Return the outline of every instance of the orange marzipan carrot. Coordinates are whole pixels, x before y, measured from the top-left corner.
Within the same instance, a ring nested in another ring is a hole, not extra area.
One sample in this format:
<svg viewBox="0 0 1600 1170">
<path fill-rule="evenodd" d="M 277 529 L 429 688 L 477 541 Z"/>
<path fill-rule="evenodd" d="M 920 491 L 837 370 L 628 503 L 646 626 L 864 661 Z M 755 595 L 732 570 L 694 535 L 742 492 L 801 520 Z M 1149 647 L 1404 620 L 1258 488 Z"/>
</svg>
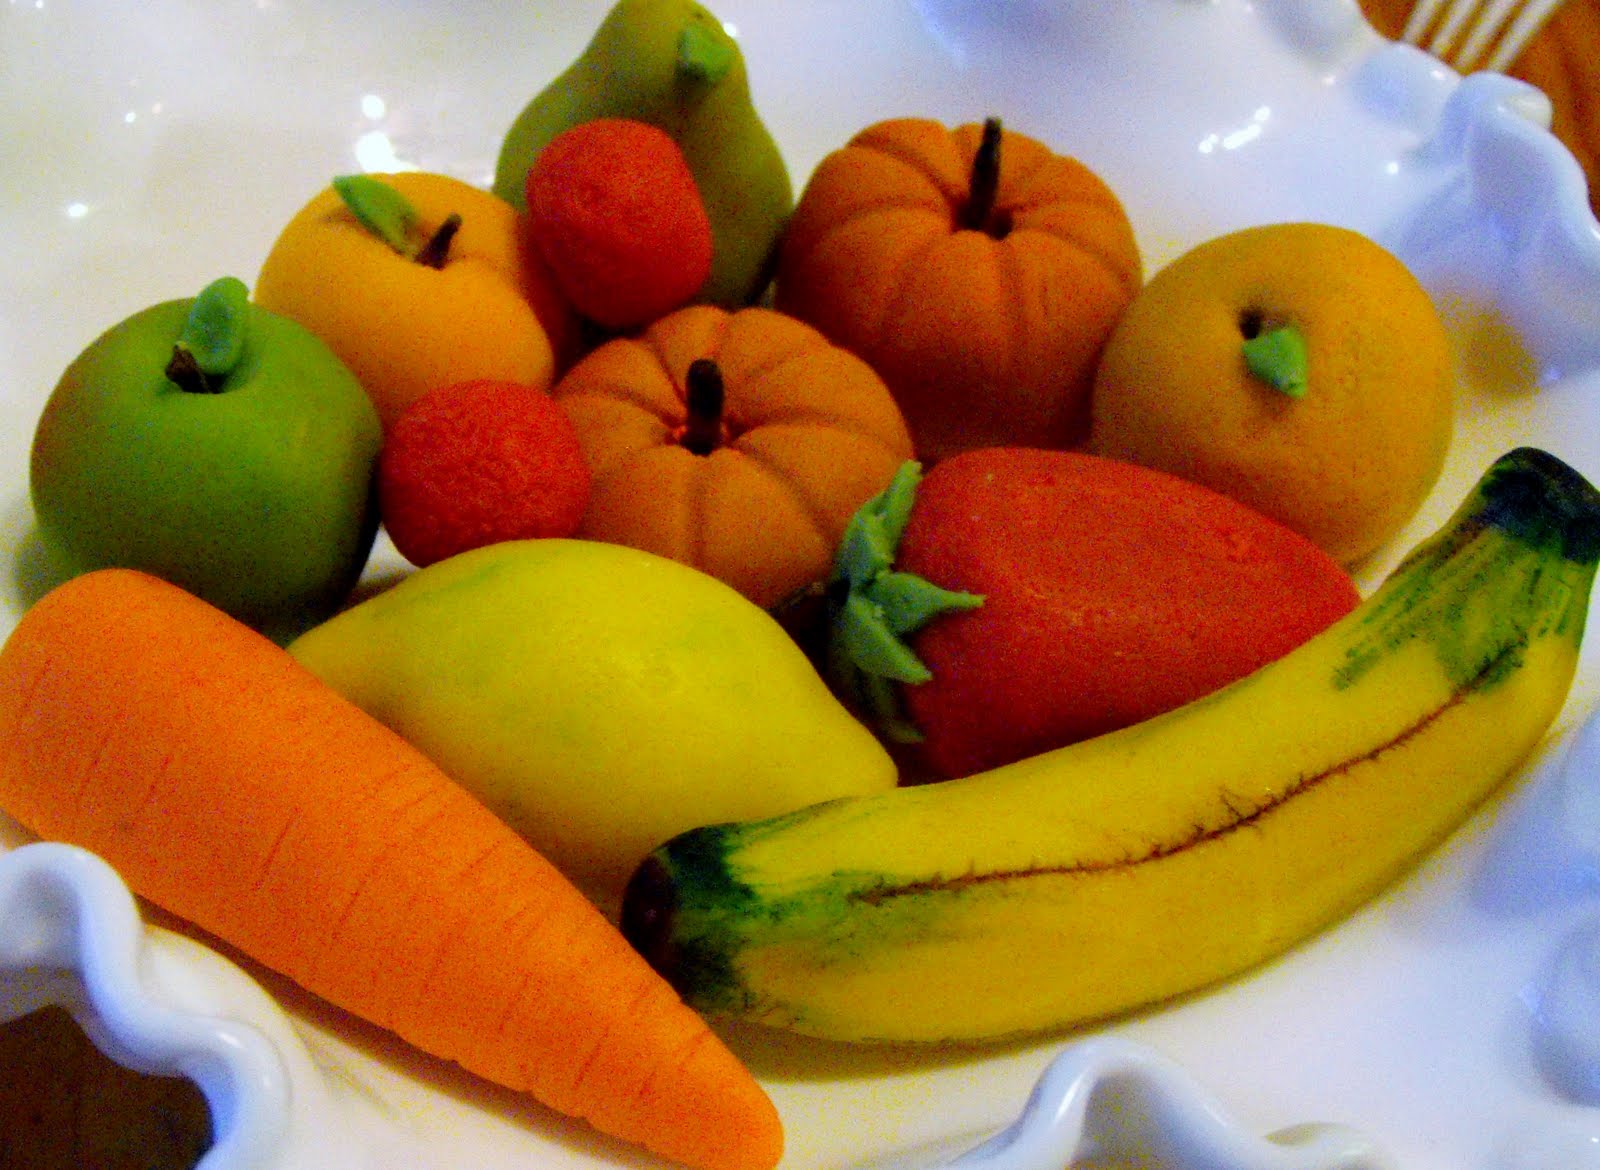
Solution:
<svg viewBox="0 0 1600 1170">
<path fill-rule="evenodd" d="M 386 1027 L 419 1048 L 664 1156 L 706 1170 L 767 1170 L 782 1156 L 782 1128 L 772 1102 L 739 1060 L 556 869 L 406 742 L 314 678 L 277 645 L 174 586 L 133 570 L 107 569 L 74 578 L 30 608 L 0 652 L 0 806 L 40 836 L 78 844 L 109 860 L 135 891 L 355 1015 Z"/>
</svg>

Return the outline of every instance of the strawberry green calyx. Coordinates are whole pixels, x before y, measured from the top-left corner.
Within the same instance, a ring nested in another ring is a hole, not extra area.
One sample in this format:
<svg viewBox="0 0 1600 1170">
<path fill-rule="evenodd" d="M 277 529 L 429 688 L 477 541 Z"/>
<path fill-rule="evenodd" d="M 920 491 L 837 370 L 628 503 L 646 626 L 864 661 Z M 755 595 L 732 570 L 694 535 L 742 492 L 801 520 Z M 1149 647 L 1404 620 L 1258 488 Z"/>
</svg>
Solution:
<svg viewBox="0 0 1600 1170">
<path fill-rule="evenodd" d="M 364 228 L 381 239 L 397 253 L 429 267 L 442 268 L 446 262 L 451 241 L 461 225 L 460 215 L 450 215 L 435 233 L 424 232 L 414 207 L 396 188 L 371 175 L 356 174 L 336 177 L 331 184 L 346 207 Z"/>
<path fill-rule="evenodd" d="M 1308 383 L 1308 356 L 1304 337 L 1294 326 L 1286 324 L 1267 329 L 1246 338 L 1241 348 L 1247 367 L 1253 376 L 1278 392 L 1297 399 L 1305 395 Z"/>
<path fill-rule="evenodd" d="M 226 276 L 212 282 L 195 297 L 164 374 L 187 393 L 219 393 L 222 389 L 222 383 L 237 365 L 245 352 L 249 308 L 247 287 L 237 277 Z"/>
<path fill-rule="evenodd" d="M 933 675 L 904 639 L 943 613 L 974 609 L 983 604 L 981 595 L 947 590 L 917 575 L 892 568 L 921 480 L 921 464 L 911 460 L 902 465 L 886 489 L 863 504 L 848 524 L 836 557 L 830 589 L 830 613 L 827 670 L 836 687 L 868 712 L 887 736 L 901 743 L 920 742 L 922 734 L 903 714 L 895 684 L 915 685 L 929 681 Z"/>
</svg>

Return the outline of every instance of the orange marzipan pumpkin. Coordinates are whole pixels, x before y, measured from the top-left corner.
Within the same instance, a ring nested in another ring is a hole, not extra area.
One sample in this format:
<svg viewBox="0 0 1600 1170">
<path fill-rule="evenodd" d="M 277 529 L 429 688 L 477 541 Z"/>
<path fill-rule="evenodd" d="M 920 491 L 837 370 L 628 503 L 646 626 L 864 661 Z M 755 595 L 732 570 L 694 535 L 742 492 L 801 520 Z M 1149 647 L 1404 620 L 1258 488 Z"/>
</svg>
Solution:
<svg viewBox="0 0 1600 1170">
<path fill-rule="evenodd" d="M 876 123 L 824 158 L 811 176 L 784 234 L 776 280 L 775 304 L 866 359 L 885 380 L 902 409 L 920 457 L 931 463 L 964 449 L 1007 445 L 1066 448 L 1085 437 L 1093 372 L 1109 333 L 1144 279 L 1130 220 L 1113 191 L 1088 167 L 1024 135 L 1001 128 L 997 120 L 950 129 L 926 118 L 902 118 Z"/>
<path fill-rule="evenodd" d="M 551 391 L 575 424 L 593 479 L 589 505 L 577 535 L 637 547 L 689 564 L 731 585 L 757 604 L 769 608 L 826 576 L 847 522 L 860 505 L 884 488 L 912 449 L 905 423 L 885 384 L 865 362 L 833 344 L 809 326 L 768 308 L 733 311 L 698 304 L 664 316 L 638 336 L 609 340 L 577 363 Z"/>
</svg>

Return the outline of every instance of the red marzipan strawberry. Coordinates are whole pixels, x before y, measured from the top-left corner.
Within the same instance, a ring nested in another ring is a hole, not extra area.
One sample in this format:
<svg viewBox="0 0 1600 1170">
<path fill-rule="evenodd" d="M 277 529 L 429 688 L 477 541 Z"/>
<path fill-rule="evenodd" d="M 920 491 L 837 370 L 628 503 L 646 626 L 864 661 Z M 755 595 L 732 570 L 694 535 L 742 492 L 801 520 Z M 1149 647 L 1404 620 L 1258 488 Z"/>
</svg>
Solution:
<svg viewBox="0 0 1600 1170">
<path fill-rule="evenodd" d="M 504 540 L 571 536 L 583 518 L 591 488 L 591 475 L 572 421 L 541 386 L 481 379 L 440 386 L 408 405 L 391 426 L 379 456 L 376 483 L 380 514 L 396 549 L 415 566 L 424 566 L 468 550 Z"/>
<path fill-rule="evenodd" d="M 623 118 L 602 118 L 578 124 L 555 137 L 539 154 L 526 178 L 525 230 L 565 297 L 581 315 L 607 329 L 620 331 L 638 328 L 689 302 L 705 282 L 712 263 L 713 237 L 709 217 L 688 164 L 674 139 L 654 125 Z"/>
<path fill-rule="evenodd" d="M 871 714 L 887 738 L 912 745 L 911 758 L 935 778 L 965 775 L 1132 724 L 1216 690 L 1287 652 L 1354 608 L 1360 596 L 1344 568 L 1300 535 L 1229 498 L 1171 475 L 1101 457 L 1062 451 L 991 447 L 941 461 L 922 479 L 918 464 L 907 464 L 887 490 L 857 513 L 837 558 L 828 670 L 837 685 Z"/>
</svg>

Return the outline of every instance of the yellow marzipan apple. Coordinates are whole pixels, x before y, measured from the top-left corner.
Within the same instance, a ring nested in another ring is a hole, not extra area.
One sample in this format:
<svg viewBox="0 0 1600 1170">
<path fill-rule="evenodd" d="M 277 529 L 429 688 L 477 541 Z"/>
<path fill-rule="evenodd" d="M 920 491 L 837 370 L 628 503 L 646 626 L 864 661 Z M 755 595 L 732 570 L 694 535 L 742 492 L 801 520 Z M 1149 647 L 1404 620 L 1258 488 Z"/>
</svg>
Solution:
<svg viewBox="0 0 1600 1170">
<path fill-rule="evenodd" d="M 553 380 L 558 352 L 570 342 L 571 312 L 523 242 L 517 213 L 489 192 L 443 174 L 409 172 L 353 177 L 356 196 L 385 205 L 393 224 L 387 235 L 355 209 L 347 195 L 352 179 L 341 179 L 321 191 L 292 218 L 269 251 L 254 288 L 256 302 L 307 327 L 340 356 L 367 389 L 386 428 L 409 403 L 435 387 L 478 379 L 518 382 L 547 388 Z"/>
</svg>

